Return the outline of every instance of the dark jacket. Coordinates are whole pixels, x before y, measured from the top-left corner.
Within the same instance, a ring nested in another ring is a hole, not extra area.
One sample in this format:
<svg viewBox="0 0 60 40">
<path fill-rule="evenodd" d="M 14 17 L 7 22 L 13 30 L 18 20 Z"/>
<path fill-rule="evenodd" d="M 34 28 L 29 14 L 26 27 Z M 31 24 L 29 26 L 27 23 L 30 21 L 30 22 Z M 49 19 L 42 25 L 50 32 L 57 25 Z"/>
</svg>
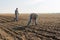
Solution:
<svg viewBox="0 0 60 40">
<path fill-rule="evenodd" d="M 33 12 L 30 16 L 30 19 L 37 19 L 37 17 L 38 15 L 34 13 Z"/>
<path fill-rule="evenodd" d="M 18 13 L 18 10 L 15 10 L 15 15 L 19 14 Z"/>
</svg>

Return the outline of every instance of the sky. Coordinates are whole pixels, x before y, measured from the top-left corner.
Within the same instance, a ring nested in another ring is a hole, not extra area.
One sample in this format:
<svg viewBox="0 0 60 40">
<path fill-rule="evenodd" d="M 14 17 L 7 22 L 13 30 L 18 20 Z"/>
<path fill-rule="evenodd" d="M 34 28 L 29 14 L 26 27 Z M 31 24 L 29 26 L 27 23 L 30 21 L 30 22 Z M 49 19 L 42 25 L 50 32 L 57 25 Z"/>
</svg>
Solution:
<svg viewBox="0 0 60 40">
<path fill-rule="evenodd" d="M 0 0 L 0 13 L 14 13 L 15 9 L 18 8 L 19 13 L 60 13 L 60 0 Z"/>
</svg>

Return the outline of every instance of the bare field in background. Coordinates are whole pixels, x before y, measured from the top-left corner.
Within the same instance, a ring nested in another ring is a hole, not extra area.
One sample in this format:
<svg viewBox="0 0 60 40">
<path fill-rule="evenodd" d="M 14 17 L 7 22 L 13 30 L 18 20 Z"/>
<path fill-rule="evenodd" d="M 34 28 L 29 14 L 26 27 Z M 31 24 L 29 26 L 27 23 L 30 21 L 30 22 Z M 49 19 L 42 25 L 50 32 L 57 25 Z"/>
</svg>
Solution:
<svg viewBox="0 0 60 40">
<path fill-rule="evenodd" d="M 34 25 L 30 24 L 29 26 L 26 26 L 28 22 L 29 18 L 29 14 L 20 14 L 19 17 L 19 21 L 15 22 L 14 19 L 14 14 L 1 14 L 0 17 L 0 40 L 60 40 L 60 14 L 38 14 L 38 18 L 37 21 L 38 25 Z"/>
</svg>

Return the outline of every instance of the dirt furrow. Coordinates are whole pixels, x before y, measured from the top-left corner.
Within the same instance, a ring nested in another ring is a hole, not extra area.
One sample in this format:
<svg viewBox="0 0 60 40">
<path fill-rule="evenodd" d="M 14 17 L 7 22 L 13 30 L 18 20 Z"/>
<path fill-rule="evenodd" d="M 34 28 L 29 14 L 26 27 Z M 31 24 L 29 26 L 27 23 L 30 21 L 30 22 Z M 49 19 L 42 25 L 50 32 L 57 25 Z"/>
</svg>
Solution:
<svg viewBox="0 0 60 40">
<path fill-rule="evenodd" d="M 2 29 L 9 34 L 14 37 L 20 39 L 18 40 L 22 40 L 22 38 L 20 38 L 20 36 L 16 34 L 16 33 L 5 27 L 0 27 Z"/>
<path fill-rule="evenodd" d="M 35 35 L 39 35 L 49 38 L 51 38 L 56 40 L 60 40 L 60 39 L 58 39 L 54 34 L 50 35 L 52 34 L 47 35 L 47 34 L 40 33 L 40 30 L 39 32 L 34 30 L 35 29 L 30 29 L 30 28 L 26 30 L 29 32 L 31 32 L 37 34 Z M 45 32 L 44 31 L 44 33 L 45 33 Z"/>
<path fill-rule="evenodd" d="M 14 40 L 14 37 L 6 32 L 6 31 L 0 28 L 0 38 L 3 40 Z"/>
</svg>

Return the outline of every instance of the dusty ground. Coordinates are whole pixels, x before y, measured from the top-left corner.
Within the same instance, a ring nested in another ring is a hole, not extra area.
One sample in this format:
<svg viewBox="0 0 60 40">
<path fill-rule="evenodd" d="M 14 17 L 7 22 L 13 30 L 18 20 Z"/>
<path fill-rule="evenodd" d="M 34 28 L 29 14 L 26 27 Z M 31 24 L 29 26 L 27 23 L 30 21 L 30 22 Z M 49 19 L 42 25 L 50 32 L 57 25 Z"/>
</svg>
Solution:
<svg viewBox="0 0 60 40">
<path fill-rule="evenodd" d="M 19 21 L 16 22 L 12 20 L 14 20 L 14 15 L 12 14 L 2 14 L 4 15 L 0 15 L 0 40 L 60 40 L 60 14 L 39 14 L 37 21 L 38 25 L 34 25 L 30 24 L 29 26 L 26 26 L 28 22 L 29 16 L 28 14 L 20 14 L 19 17 Z"/>
</svg>

